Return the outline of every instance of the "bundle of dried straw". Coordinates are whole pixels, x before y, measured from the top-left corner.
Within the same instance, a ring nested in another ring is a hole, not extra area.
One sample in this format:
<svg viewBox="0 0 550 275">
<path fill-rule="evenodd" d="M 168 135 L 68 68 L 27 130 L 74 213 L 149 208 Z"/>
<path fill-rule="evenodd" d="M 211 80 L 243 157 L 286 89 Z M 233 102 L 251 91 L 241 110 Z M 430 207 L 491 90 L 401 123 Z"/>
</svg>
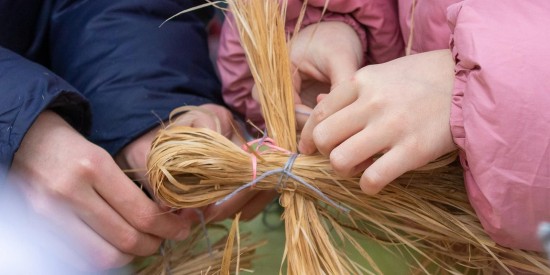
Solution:
<svg viewBox="0 0 550 275">
<path fill-rule="evenodd" d="M 239 218 L 237 217 L 228 231 L 224 225 L 215 225 L 209 226 L 211 230 L 221 230 L 226 234 L 212 245 L 207 242 L 205 245 L 200 246 L 200 240 L 203 239 L 205 233 L 202 228 L 196 228 L 189 238 L 183 241 L 170 245 L 164 244 L 160 254 L 144 259 L 142 263 L 136 262 L 137 267 L 135 273 L 139 275 L 161 274 L 164 275 L 173 274 L 181 275 L 210 274 L 214 275 L 221 274 L 229 274 L 229 271 L 250 271 L 252 266 L 252 260 L 256 258 L 256 249 L 265 244 L 265 241 L 252 242 L 250 232 L 239 236 L 238 224 Z"/>
<path fill-rule="evenodd" d="M 453 156 L 436 161 L 421 169 L 403 175 L 376 196 L 368 196 L 361 192 L 357 178 L 341 178 L 334 174 L 327 158 L 321 155 L 305 156 L 296 154 L 296 142 L 291 75 L 286 36 L 284 31 L 285 5 L 280 8 L 277 0 L 228 0 L 229 6 L 234 16 L 253 76 L 259 92 L 269 135 L 277 144 L 257 145 L 257 149 L 248 148 L 244 150 L 214 131 L 169 125 L 158 133 L 148 163 L 149 177 L 158 198 L 174 208 L 188 208 L 204 206 L 221 201 L 247 183 L 260 190 L 278 189 L 281 193 L 280 203 L 285 209 L 283 217 L 285 222 L 287 274 L 363 274 L 382 273 L 370 256 L 350 235 L 350 229 L 386 245 L 398 246 L 402 252 L 412 257 L 411 272 L 462 274 L 466 272 L 483 273 L 498 270 L 510 273 L 517 269 L 549 274 L 550 269 L 544 258 L 535 253 L 505 248 L 494 243 L 483 230 L 477 217 L 469 204 L 463 185 L 462 172 L 459 166 L 452 164 Z M 342 249 L 335 248 L 334 242 L 338 240 L 346 242 L 364 257 L 370 269 L 350 260 Z M 253 160 L 257 160 L 257 167 L 253 169 Z"/>
</svg>

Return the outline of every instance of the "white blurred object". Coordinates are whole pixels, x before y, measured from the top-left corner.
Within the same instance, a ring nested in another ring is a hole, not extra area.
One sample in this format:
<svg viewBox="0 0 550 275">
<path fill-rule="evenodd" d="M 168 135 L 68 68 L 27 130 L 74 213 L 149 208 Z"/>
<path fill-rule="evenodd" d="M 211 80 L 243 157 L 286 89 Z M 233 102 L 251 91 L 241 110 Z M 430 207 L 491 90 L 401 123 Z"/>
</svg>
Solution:
<svg viewBox="0 0 550 275">
<path fill-rule="evenodd" d="M 78 261 L 77 255 L 81 255 L 77 245 L 68 238 L 66 234 L 55 229 L 47 224 L 32 213 L 26 205 L 22 196 L 12 185 L 0 182 L 0 274 L 99 274 L 96 272 L 86 272 L 79 270 L 70 263 L 73 261 Z"/>
<path fill-rule="evenodd" d="M 541 240 L 543 244 L 543 246 L 547 254 L 547 256 L 550 260 L 550 223 L 546 222 L 547 223 L 542 223 L 539 227 L 539 237 Z"/>
</svg>

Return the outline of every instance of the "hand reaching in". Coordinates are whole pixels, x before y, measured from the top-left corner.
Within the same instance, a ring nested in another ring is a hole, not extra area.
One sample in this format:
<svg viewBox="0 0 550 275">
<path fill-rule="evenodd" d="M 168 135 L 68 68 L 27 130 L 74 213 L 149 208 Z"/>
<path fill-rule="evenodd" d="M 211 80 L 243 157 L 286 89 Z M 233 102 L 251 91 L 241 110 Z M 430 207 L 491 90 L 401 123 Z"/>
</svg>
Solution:
<svg viewBox="0 0 550 275">
<path fill-rule="evenodd" d="M 126 146 L 117 154 L 115 158 L 118 164 L 125 170 L 130 171 L 131 178 L 139 182 L 152 194 L 146 177 L 146 169 L 147 157 L 150 151 L 152 143 L 157 133 L 163 126 L 158 126 L 138 138 Z M 199 128 L 207 128 L 216 131 L 219 123 L 221 134 L 230 139 L 235 139 L 232 126 L 233 120 L 232 114 L 224 107 L 214 104 L 205 104 L 200 106 L 201 110 L 197 109 L 188 111 L 176 117 L 172 123 L 183 126 L 187 126 Z"/>
<path fill-rule="evenodd" d="M 450 130 L 450 113 L 452 88 L 454 77 L 454 64 L 451 54 L 448 50 L 440 50 L 400 58 L 384 64 L 367 66 L 357 72 L 351 80 L 343 82 L 316 106 L 303 129 L 298 149 L 303 153 L 312 154 L 317 150 L 322 154 L 330 157 L 330 161 L 336 173 L 343 176 L 352 176 L 364 171 L 360 180 L 361 189 L 368 194 L 375 194 L 390 182 L 404 173 L 419 167 L 455 149 Z M 382 154 L 377 160 L 372 158 L 378 154 Z"/>
<path fill-rule="evenodd" d="M 229 201 L 221 205 L 217 206 L 211 205 L 202 210 L 207 221 L 217 221 L 225 219 L 239 212 L 242 212 L 241 219 L 246 220 L 252 218 L 262 211 L 265 205 L 272 201 L 276 197 L 276 192 L 266 191 L 258 191 L 250 190 L 246 192 L 242 192 Z M 178 125 L 217 130 L 217 120 L 221 129 L 221 133 L 227 138 L 232 140 L 236 143 L 241 142 L 231 125 L 233 122 L 233 116 L 226 108 L 219 105 L 211 104 L 200 105 L 200 109 L 188 111 L 177 117 L 172 123 Z M 116 158 L 118 163 L 125 169 L 133 171 L 132 178 L 139 180 L 142 184 L 152 194 L 145 175 L 146 169 L 147 156 L 150 152 L 151 146 L 156 134 L 160 128 L 159 126 L 139 138 L 124 148 Z M 180 215 L 185 219 L 191 219 L 194 223 L 199 221 L 195 211 L 187 209 L 182 211 Z"/>
<path fill-rule="evenodd" d="M 364 56 L 360 39 L 354 29 L 345 23 L 337 21 L 324 21 L 304 27 L 293 37 L 290 43 L 290 56 L 292 64 L 293 82 L 296 93 L 295 99 L 298 129 L 301 129 L 313 107 L 317 104 L 317 95 L 325 94 L 342 82 L 350 79 L 363 63 Z M 253 88 L 253 97 L 258 100 L 257 91 Z"/>
<path fill-rule="evenodd" d="M 38 214 L 58 227 L 60 231 L 71 236 L 84 247 L 85 253 L 78 258 L 82 259 L 82 269 L 107 269 L 125 265 L 136 256 L 147 256 L 156 252 L 163 239 L 171 239 L 180 240 L 186 238 L 189 232 L 190 223 L 172 213 L 167 213 L 150 200 L 140 188 L 128 178 L 106 151 L 88 141 L 54 112 L 44 111 L 33 124 L 25 136 L 19 149 L 15 154 L 8 180 L 21 188 L 28 203 Z"/>
</svg>

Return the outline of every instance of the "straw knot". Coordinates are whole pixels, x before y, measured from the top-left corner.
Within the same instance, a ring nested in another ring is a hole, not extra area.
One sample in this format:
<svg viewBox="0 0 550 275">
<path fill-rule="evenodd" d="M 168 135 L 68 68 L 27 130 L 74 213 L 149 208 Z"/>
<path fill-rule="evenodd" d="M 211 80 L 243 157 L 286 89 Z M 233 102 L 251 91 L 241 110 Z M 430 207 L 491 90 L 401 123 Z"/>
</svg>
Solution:
<svg viewBox="0 0 550 275">
<path fill-rule="evenodd" d="M 349 213 L 350 210 L 331 199 L 320 190 L 314 186 L 308 183 L 300 177 L 296 175 L 291 172 L 293 166 L 299 154 L 293 152 L 290 156 L 283 168 L 274 169 L 266 172 L 261 175 L 262 176 L 256 177 L 254 170 L 254 179 L 246 184 L 241 186 L 220 200 L 215 203 L 216 206 L 220 205 L 231 199 L 243 190 L 250 187 L 255 186 L 259 182 L 265 178 L 269 176 L 281 173 L 277 186 L 278 190 L 280 193 L 286 186 L 286 182 L 289 177 L 296 181 L 300 183 L 317 194 L 320 198 L 334 207 L 345 213 Z M 251 158 L 254 160 L 256 158 Z M 253 161 L 253 165 L 255 164 Z"/>
<path fill-rule="evenodd" d="M 295 153 L 290 156 L 285 165 L 282 172 L 281 171 L 281 176 L 277 185 L 278 191 L 278 192 L 282 192 L 286 187 L 286 183 L 290 174 L 295 161 L 299 154 Z"/>
</svg>

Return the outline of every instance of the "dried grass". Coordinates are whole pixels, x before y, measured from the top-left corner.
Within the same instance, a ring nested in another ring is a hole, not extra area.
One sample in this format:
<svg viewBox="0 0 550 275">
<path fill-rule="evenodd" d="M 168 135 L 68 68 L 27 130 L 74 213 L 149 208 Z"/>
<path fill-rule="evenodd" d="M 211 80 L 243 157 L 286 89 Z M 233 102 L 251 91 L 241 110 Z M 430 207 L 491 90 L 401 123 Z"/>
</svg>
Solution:
<svg viewBox="0 0 550 275">
<path fill-rule="evenodd" d="M 238 234 L 238 219 L 236 219 L 229 231 L 223 225 L 214 225 L 210 226 L 210 230 L 221 230 L 224 236 L 210 247 L 200 243 L 204 236 L 202 229 L 198 227 L 186 241 L 176 242 L 173 247 L 164 247 L 163 253 L 144 260 L 145 262 L 134 272 L 139 275 L 161 274 L 166 275 L 195 275 L 199 274 L 203 275 L 214 275 L 237 274 L 241 271 L 252 273 L 252 261 L 258 257 L 255 252 L 261 246 L 265 245 L 266 241 L 261 241 L 253 242 L 251 233 Z M 236 240 L 240 244 L 237 246 L 232 245 Z"/>
<path fill-rule="evenodd" d="M 281 174 L 275 174 L 261 179 L 253 188 L 261 190 L 279 189 L 281 193 L 280 203 L 285 207 L 284 218 L 287 237 L 285 248 L 287 263 L 287 274 L 347 274 L 382 273 L 366 250 L 359 245 L 348 232 L 352 230 L 388 246 L 397 246 L 403 254 L 412 258 L 411 272 L 461 274 L 466 272 L 489 273 L 499 270 L 510 273 L 515 269 L 523 269 L 534 273 L 549 274 L 550 270 L 544 258 L 535 253 L 505 248 L 494 243 L 483 230 L 469 202 L 463 185 L 462 170 L 456 163 L 450 163 L 456 156 L 447 156 L 420 169 L 401 176 L 376 196 L 367 196 L 359 189 L 358 178 L 344 178 L 336 176 L 326 158 L 320 155 L 299 155 L 292 168 L 292 172 L 350 210 L 348 214 L 336 209 L 317 193 L 291 178 L 280 184 Z M 158 133 L 148 163 L 149 177 L 157 197 L 173 208 L 190 208 L 208 205 L 219 201 L 253 178 L 251 155 L 218 133 L 209 130 L 170 125 Z M 247 58 L 259 92 L 269 135 L 281 147 L 296 153 L 296 139 L 289 58 L 284 29 L 284 6 L 280 10 L 276 0 L 229 0 L 230 9 L 235 17 Z M 261 152 L 257 169 L 257 176 L 284 167 L 290 154 L 276 150 Z M 350 260 L 343 251 L 335 246 L 334 237 L 349 244 L 362 255 L 373 271 L 368 270 Z"/>
</svg>

